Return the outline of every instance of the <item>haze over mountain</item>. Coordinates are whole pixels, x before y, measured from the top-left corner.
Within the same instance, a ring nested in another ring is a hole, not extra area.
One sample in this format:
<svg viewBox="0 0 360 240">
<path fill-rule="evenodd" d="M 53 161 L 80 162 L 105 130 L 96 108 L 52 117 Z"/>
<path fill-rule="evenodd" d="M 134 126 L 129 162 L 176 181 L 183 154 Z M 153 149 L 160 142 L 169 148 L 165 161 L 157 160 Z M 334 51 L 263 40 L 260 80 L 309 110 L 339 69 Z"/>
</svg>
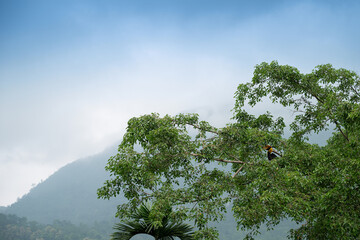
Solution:
<svg viewBox="0 0 360 240">
<path fill-rule="evenodd" d="M 52 175 L 46 180 L 42 182 L 35 187 L 27 194 L 21 198 L 15 203 L 5 209 L 5 213 L 13 214 L 43 223 L 51 223 L 55 220 L 67 220 L 76 224 L 80 223 L 91 224 L 95 222 L 106 221 L 113 222 L 115 218 L 116 207 L 119 203 L 119 199 L 104 200 L 97 198 L 97 190 L 104 182 L 108 178 L 108 174 L 104 168 L 109 157 L 113 154 L 116 147 L 102 153 L 86 158 L 78 160 L 63 167 Z"/>
</svg>

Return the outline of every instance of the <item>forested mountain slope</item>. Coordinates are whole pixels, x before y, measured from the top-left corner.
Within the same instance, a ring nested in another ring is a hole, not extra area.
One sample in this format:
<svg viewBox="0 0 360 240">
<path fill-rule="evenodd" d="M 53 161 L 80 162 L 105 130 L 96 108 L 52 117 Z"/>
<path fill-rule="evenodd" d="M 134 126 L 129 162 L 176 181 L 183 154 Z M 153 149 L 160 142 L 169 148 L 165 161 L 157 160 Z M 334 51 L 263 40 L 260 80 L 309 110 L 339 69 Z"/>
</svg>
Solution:
<svg viewBox="0 0 360 240">
<path fill-rule="evenodd" d="M 113 222 L 119 199 L 104 200 L 97 198 L 97 190 L 103 183 L 108 175 L 104 168 L 108 158 L 113 154 L 110 150 L 103 153 L 76 161 L 65 166 L 56 172 L 46 180 L 35 187 L 26 195 L 7 208 L 4 212 L 8 214 L 12 214 L 42 223 L 51 223 L 55 220 L 66 220 L 76 224 L 80 223 L 91 224 L 95 222 L 108 221 Z"/>
<path fill-rule="evenodd" d="M 29 221 L 25 218 L 21 218 L 14 215 L 7 215 L 0 213 L 0 239 L 3 240 L 68 240 L 80 240 L 84 239 L 89 240 L 105 240 L 109 239 L 108 227 L 107 225 L 95 224 L 91 226 L 83 225 L 75 225 L 67 221 L 54 221 L 53 224 L 40 224 L 33 221 Z"/>
</svg>

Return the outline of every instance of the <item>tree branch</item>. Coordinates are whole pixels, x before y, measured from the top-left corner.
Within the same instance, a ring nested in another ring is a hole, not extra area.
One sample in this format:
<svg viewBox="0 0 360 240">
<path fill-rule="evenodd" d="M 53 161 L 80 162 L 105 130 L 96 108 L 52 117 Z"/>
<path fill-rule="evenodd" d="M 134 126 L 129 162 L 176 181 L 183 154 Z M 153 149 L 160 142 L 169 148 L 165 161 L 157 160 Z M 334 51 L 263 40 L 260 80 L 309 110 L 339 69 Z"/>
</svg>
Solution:
<svg viewBox="0 0 360 240">
<path fill-rule="evenodd" d="M 327 109 L 329 112 L 332 118 L 332 119 L 335 124 L 337 128 L 341 133 L 345 139 L 349 142 L 348 136 L 343 132 L 340 126 L 340 125 L 337 120 L 333 117 L 334 115 L 331 109 L 327 107 Z M 318 100 L 318 102 L 319 102 L 323 105 L 324 105 L 324 101 L 321 100 L 318 96 L 319 95 L 317 95 L 311 91 L 310 90 L 310 94 Z"/>
<path fill-rule="evenodd" d="M 243 164 L 232 177 L 233 178 L 240 172 L 245 165 L 246 164 Z"/>
<path fill-rule="evenodd" d="M 241 161 L 228 160 L 217 158 L 212 158 L 216 161 L 228 163 L 237 163 L 246 164 L 245 162 Z M 198 156 L 202 157 L 204 156 L 200 154 L 190 153 L 191 156 Z"/>
<path fill-rule="evenodd" d="M 203 130 L 205 129 L 203 129 L 199 126 L 194 124 L 187 123 L 187 125 L 189 125 L 197 129 Z M 213 133 L 218 135 L 219 133 L 217 131 L 211 130 L 206 130 L 205 131 Z"/>
<path fill-rule="evenodd" d="M 360 97 L 360 95 L 357 91 L 352 85 L 351 88 L 358 97 Z"/>
</svg>

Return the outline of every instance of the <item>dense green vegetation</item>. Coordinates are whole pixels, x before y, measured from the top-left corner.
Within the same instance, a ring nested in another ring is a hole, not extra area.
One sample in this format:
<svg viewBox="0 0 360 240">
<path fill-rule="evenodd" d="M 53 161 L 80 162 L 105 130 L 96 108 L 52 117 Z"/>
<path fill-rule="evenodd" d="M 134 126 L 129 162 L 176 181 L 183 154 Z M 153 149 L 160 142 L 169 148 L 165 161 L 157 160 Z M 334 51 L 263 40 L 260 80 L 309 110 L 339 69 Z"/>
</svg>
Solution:
<svg viewBox="0 0 360 240">
<path fill-rule="evenodd" d="M 246 238 L 252 238 L 259 233 L 259 228 L 264 225 L 269 229 L 276 227 L 283 219 L 289 219 L 302 224 L 295 227 L 290 234 L 292 239 L 360 239 L 360 79 L 354 72 L 344 69 L 336 69 L 329 65 L 320 65 L 308 74 L 302 74 L 297 68 L 272 62 L 260 64 L 256 66 L 252 82 L 240 84 L 235 95 L 234 121 L 221 128 L 212 127 L 208 122 L 200 120 L 198 114 L 184 114 L 160 117 L 157 113 L 130 119 L 126 133 L 116 155 L 110 158 L 106 169 L 113 175 L 98 191 L 99 197 L 110 198 L 123 193 L 128 201 L 119 206 L 117 214 L 122 219 L 128 218 L 142 202 L 150 200 L 154 203 L 150 220 L 160 226 L 169 206 L 175 210 L 174 217 L 181 221 L 190 221 L 196 226 L 195 239 L 219 239 L 219 232 L 209 223 L 222 220 L 229 204 L 239 228 L 249 231 Z M 269 111 L 256 116 L 250 113 L 245 106 L 253 107 L 266 97 L 281 107 L 293 110 L 295 117 L 290 125 L 291 135 L 285 140 L 283 133 L 286 126 L 282 117 L 274 118 Z M 307 138 L 309 134 L 320 132 L 334 127 L 333 134 L 324 146 L 309 143 Z M 274 146 L 283 156 L 269 161 L 264 153 L 263 147 L 268 144 Z"/>
<path fill-rule="evenodd" d="M 0 239 L 3 240 L 68 240 L 104 240 L 109 239 L 107 231 L 108 226 L 97 223 L 92 226 L 91 227 L 83 224 L 79 225 L 75 225 L 67 221 L 54 221 L 53 224 L 40 224 L 34 221 L 29 221 L 25 218 L 21 218 L 14 215 L 6 215 L 0 213 Z"/>
</svg>

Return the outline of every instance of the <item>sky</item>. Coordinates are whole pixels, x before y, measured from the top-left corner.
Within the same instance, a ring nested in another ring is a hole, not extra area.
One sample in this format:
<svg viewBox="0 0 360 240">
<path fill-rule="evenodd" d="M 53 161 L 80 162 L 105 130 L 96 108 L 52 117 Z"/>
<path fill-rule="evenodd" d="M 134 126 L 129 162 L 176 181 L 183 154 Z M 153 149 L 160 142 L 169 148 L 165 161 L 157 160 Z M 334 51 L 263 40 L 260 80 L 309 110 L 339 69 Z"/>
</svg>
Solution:
<svg viewBox="0 0 360 240">
<path fill-rule="evenodd" d="M 360 1 L 303 1 L 157 0 L 0 0 L 0 206 L 10 205 L 37 184 L 68 163 L 100 152 L 119 143 L 126 129 L 127 122 L 130 118 L 154 112 L 173 115 L 183 112 L 199 112 L 200 118 L 220 127 L 230 121 L 237 84 L 250 81 L 256 64 L 276 60 L 280 63 L 295 66 L 302 72 L 311 72 L 316 65 L 328 63 L 360 73 Z M 265 110 L 264 106 L 257 109 L 259 113 Z M 291 114 L 283 110 L 280 114 Z"/>
</svg>

